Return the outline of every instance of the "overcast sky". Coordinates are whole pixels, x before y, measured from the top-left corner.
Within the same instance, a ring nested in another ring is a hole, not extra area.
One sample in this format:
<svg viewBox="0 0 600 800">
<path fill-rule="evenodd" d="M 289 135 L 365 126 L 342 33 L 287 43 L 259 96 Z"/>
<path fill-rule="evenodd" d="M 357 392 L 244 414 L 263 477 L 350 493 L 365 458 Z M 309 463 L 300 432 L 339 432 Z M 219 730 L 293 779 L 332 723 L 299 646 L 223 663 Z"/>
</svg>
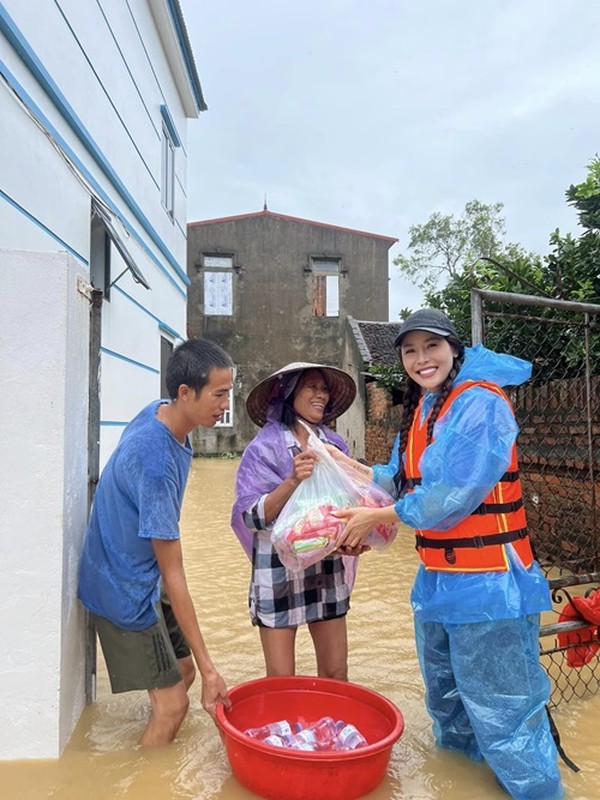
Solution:
<svg viewBox="0 0 600 800">
<path fill-rule="evenodd" d="M 469 199 L 504 203 L 508 240 L 545 254 L 552 229 L 577 232 L 576 213 L 565 204 L 564 193 L 569 184 L 584 179 L 588 162 L 600 151 L 600 2 L 594 0 L 220 0 L 180 0 L 209 110 L 188 124 L 188 220 L 196 220 L 260 211 L 266 194 L 270 211 L 396 237 L 401 241 L 390 250 L 390 260 L 406 248 L 409 225 L 426 221 L 433 212 L 460 214 Z M 390 266 L 390 319 L 397 319 L 400 307 L 419 307 L 420 293 L 397 276 L 397 267 Z"/>
</svg>

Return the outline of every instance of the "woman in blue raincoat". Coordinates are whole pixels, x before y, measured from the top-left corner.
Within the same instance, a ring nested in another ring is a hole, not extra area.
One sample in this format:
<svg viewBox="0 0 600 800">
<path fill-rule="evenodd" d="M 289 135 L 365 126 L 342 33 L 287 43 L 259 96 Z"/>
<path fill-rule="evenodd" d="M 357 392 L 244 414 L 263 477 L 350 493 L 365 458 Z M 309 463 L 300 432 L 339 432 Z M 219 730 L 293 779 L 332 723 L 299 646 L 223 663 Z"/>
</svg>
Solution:
<svg viewBox="0 0 600 800">
<path fill-rule="evenodd" d="M 373 479 L 400 499 L 393 506 L 376 509 L 347 509 L 342 513 L 348 521 L 338 545 L 358 547 L 374 524 L 401 521 L 415 530 L 421 562 L 411 594 L 418 656 L 437 745 L 488 763 L 504 788 L 515 800 L 554 800 L 563 796 L 556 751 L 546 711 L 550 686 L 539 660 L 539 614 L 551 608 L 549 586 L 531 552 L 519 479 L 516 441 L 518 426 L 509 400 L 500 387 L 524 383 L 532 374 L 529 362 L 478 346 L 464 350 L 449 319 L 439 311 L 424 308 L 410 315 L 400 328 L 395 344 L 408 377 L 401 428 L 389 464 L 371 468 Z M 339 455 L 361 471 L 370 469 Z"/>
<path fill-rule="evenodd" d="M 307 624 L 314 645 L 319 676 L 347 680 L 347 643 L 346 620 L 356 569 L 356 557 L 334 553 L 303 570 L 291 571 L 282 564 L 271 541 L 272 527 L 279 514 L 300 483 L 312 475 L 316 455 L 307 448 L 309 429 L 336 451 L 347 453 L 348 449 L 343 439 L 326 425 L 346 411 L 354 400 L 356 389 L 352 376 L 337 368 L 304 362 L 294 362 L 283 367 L 255 386 L 247 397 L 246 406 L 249 416 L 261 429 L 245 450 L 236 475 L 236 497 L 232 513 L 231 524 L 252 564 L 249 598 L 250 615 L 253 624 L 258 627 L 268 676 L 295 675 L 295 641 L 298 627 Z"/>
</svg>

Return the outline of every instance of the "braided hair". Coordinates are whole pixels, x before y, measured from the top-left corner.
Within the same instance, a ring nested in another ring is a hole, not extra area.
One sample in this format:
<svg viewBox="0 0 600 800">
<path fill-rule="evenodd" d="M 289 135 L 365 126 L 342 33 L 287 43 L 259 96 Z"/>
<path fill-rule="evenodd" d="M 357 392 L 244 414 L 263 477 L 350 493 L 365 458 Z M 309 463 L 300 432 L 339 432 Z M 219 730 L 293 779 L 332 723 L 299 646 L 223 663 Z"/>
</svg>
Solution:
<svg viewBox="0 0 600 800">
<path fill-rule="evenodd" d="M 403 455 L 407 447 L 409 432 L 413 422 L 414 416 L 422 394 L 422 390 L 418 383 L 411 378 L 408 378 L 402 406 L 402 418 L 398 449 L 398 470 L 393 480 L 400 496 L 406 483 L 405 469 Z M 447 336 L 446 340 L 450 346 L 456 350 L 457 354 L 453 359 L 452 367 L 446 379 L 440 388 L 428 419 L 426 445 L 432 442 L 434 425 L 445 402 L 452 389 L 453 382 L 456 378 L 464 360 L 464 347 L 461 342 L 452 336 Z"/>
</svg>

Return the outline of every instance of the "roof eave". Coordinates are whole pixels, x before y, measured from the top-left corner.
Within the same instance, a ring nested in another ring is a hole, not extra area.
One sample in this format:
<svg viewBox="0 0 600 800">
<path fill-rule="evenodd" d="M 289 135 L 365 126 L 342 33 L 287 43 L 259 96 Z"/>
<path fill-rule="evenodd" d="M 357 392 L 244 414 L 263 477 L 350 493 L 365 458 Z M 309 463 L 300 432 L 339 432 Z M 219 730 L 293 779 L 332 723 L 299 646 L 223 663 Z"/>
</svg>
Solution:
<svg viewBox="0 0 600 800">
<path fill-rule="evenodd" d="M 150 8 L 170 66 L 185 113 L 188 118 L 197 118 L 200 112 L 207 109 L 184 19 L 179 0 L 148 0 Z"/>
<path fill-rule="evenodd" d="M 388 242 L 388 250 L 393 244 L 399 242 L 397 238 L 369 232 L 302 218 L 271 211 L 267 209 L 260 210 L 262 211 L 223 217 L 188 222 L 188 227 L 198 227 L 216 224 L 220 224 L 256 218 L 269 218 L 282 220 L 322 228 L 384 241 Z"/>
</svg>

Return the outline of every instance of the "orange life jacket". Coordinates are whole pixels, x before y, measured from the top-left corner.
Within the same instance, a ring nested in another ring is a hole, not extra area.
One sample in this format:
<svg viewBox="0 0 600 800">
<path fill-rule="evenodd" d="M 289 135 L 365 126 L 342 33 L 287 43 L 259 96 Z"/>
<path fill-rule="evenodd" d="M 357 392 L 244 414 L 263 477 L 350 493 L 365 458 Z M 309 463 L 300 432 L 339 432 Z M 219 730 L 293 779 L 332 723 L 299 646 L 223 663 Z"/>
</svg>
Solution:
<svg viewBox="0 0 600 800">
<path fill-rule="evenodd" d="M 509 567 L 505 544 L 512 543 L 525 567 L 530 567 L 534 557 L 527 531 L 527 524 L 519 475 L 516 447 L 513 443 L 510 465 L 500 480 L 478 508 L 454 527 L 446 531 L 436 530 L 416 530 L 416 545 L 421 559 L 427 570 L 458 572 L 506 571 Z M 429 416 L 421 423 L 420 418 L 422 399 L 414 413 L 406 447 L 405 472 L 409 493 L 420 483 L 421 475 L 418 465 L 427 445 L 427 427 Z M 454 388 L 447 397 L 438 416 L 438 421 L 447 413 L 455 399 L 466 390 L 475 386 L 480 386 L 503 397 L 512 409 L 509 399 L 497 385 L 481 381 L 467 381 Z"/>
</svg>

